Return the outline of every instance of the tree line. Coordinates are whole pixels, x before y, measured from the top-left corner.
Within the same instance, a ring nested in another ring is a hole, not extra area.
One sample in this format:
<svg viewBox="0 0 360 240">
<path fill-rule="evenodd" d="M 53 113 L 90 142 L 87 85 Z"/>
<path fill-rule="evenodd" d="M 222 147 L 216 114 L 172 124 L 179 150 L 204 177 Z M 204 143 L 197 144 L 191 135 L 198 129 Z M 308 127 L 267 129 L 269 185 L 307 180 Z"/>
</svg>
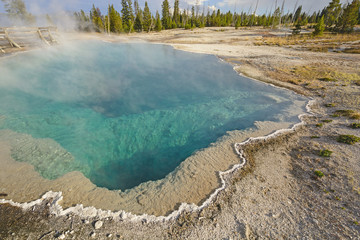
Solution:
<svg viewBox="0 0 360 240">
<path fill-rule="evenodd" d="M 163 0 L 161 8 L 161 15 L 157 10 L 155 16 L 152 14 L 146 1 L 143 10 L 139 5 L 137 0 L 132 3 L 132 0 L 121 0 L 121 4 L 122 8 L 120 14 L 111 4 L 108 8 L 107 15 L 102 15 L 100 9 L 93 6 L 88 16 L 84 11 L 76 12 L 74 16 L 78 24 L 78 30 L 83 31 L 111 32 L 120 33 L 159 31 L 167 29 L 183 28 L 187 29 L 207 27 L 227 27 L 231 26 L 236 28 L 243 27 L 261 26 L 269 28 L 278 28 L 283 26 L 290 27 L 294 27 L 294 34 L 299 33 L 302 28 L 311 26 L 315 28 L 315 34 L 321 34 L 324 30 L 340 32 L 351 32 L 356 24 L 360 24 L 359 0 L 352 0 L 352 2 L 345 4 L 341 4 L 339 0 L 333 0 L 323 10 L 310 14 L 302 10 L 302 6 L 295 7 L 293 12 L 284 13 L 284 1 L 282 6 L 275 6 L 273 11 L 260 15 L 256 14 L 257 5 L 253 11 L 233 13 L 229 11 L 224 13 L 219 10 L 214 10 L 196 5 L 181 11 L 179 7 L 179 0 L 175 0 L 173 8 L 171 10 L 168 0 Z"/>
<path fill-rule="evenodd" d="M 212 10 L 196 4 L 186 9 L 181 10 L 179 6 L 179 0 L 175 0 L 172 9 L 168 0 L 163 0 L 161 8 L 161 15 L 157 10 L 154 16 L 146 3 L 142 9 L 137 0 L 121 0 L 121 8 L 120 12 L 115 9 L 114 5 L 109 5 L 106 14 L 101 13 L 100 9 L 93 5 L 89 13 L 86 13 L 82 10 L 75 12 L 73 16 L 75 20 L 77 30 L 82 31 L 89 31 L 122 33 L 160 31 L 166 29 L 184 28 L 187 29 L 207 27 L 246 27 L 259 26 L 270 28 L 292 27 L 294 34 L 300 33 L 301 29 L 311 27 L 315 28 L 314 34 L 320 35 L 325 30 L 337 32 L 352 32 L 356 24 L 360 24 L 360 0 L 354 0 L 345 4 L 341 4 L 339 0 L 332 0 L 325 8 L 320 11 L 316 11 L 311 14 L 303 10 L 301 5 L 295 7 L 293 12 L 284 12 L 284 0 L 281 6 L 275 6 L 267 13 L 260 15 L 256 13 L 259 0 L 257 0 L 256 7 L 239 13 L 229 11 L 224 13 L 219 10 Z M 23 21 L 29 23 L 34 23 L 37 19 L 27 11 L 23 0 L 1 0 L 7 13 L 11 18 Z M 47 14 L 46 19 L 51 23 L 51 19 Z"/>
</svg>

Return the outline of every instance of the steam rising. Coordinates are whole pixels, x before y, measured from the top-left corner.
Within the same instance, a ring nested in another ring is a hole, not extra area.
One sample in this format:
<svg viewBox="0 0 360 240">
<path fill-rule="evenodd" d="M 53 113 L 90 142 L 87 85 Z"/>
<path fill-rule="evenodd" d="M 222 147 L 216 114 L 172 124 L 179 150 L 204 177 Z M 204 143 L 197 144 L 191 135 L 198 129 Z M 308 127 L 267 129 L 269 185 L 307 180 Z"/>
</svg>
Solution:
<svg viewBox="0 0 360 240">
<path fill-rule="evenodd" d="M 0 13 L 0 27 L 17 27 L 40 26 L 57 26 L 59 30 L 66 31 L 73 31 L 77 29 L 77 24 L 73 16 L 73 9 L 76 8 L 78 1 L 67 1 L 69 0 L 60 1 L 52 0 L 50 1 L 40 0 L 29 2 L 25 1 L 25 5 L 26 9 L 23 9 L 30 15 L 26 16 L 19 14 L 15 15 L 6 13 Z M 66 10 L 65 6 L 71 6 L 71 9 Z M 4 4 L 1 1 L 0 4 Z"/>
</svg>

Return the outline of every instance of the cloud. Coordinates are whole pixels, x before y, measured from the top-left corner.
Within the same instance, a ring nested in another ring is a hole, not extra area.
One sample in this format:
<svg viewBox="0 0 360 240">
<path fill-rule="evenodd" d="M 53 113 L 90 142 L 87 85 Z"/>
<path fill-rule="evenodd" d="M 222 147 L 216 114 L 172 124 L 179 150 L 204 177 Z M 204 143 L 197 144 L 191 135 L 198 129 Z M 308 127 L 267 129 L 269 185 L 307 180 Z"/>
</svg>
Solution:
<svg viewBox="0 0 360 240">
<path fill-rule="evenodd" d="M 237 0 L 224 0 L 220 2 L 219 1 L 218 6 L 221 7 L 227 6 L 229 7 L 234 6 L 240 2 Z M 240 1 L 241 3 L 242 2 L 244 1 Z"/>
<path fill-rule="evenodd" d="M 302 5 L 303 11 L 311 13 L 322 9 L 329 4 L 330 0 L 320 0 L 316 1 L 310 0 L 300 0 L 302 1 L 296 0 L 259 0 L 258 4 L 257 13 L 264 13 L 270 11 L 274 11 L 275 3 L 277 7 L 281 7 L 284 2 L 284 12 L 293 12 L 294 7 Z M 217 0 L 215 5 L 223 11 L 233 10 L 235 6 L 238 10 L 243 11 L 241 10 L 247 11 L 250 9 L 254 10 L 257 2 L 257 0 Z M 347 0 L 340 0 L 341 3 L 345 3 Z"/>
<path fill-rule="evenodd" d="M 216 11 L 217 10 L 216 6 L 212 5 L 213 6 L 208 6 L 208 9 L 211 11 Z"/>
<path fill-rule="evenodd" d="M 255 4 L 256 4 L 256 0 L 220 0 L 217 5 L 220 7 L 226 7 L 243 6 L 249 6 Z M 259 4 L 272 4 L 270 3 L 275 1 L 271 0 L 259 0 Z M 282 0 L 278 0 L 279 4 Z"/>
<path fill-rule="evenodd" d="M 209 1 L 207 0 L 186 0 L 183 2 L 185 2 L 189 5 L 203 5 L 203 3 Z"/>
</svg>

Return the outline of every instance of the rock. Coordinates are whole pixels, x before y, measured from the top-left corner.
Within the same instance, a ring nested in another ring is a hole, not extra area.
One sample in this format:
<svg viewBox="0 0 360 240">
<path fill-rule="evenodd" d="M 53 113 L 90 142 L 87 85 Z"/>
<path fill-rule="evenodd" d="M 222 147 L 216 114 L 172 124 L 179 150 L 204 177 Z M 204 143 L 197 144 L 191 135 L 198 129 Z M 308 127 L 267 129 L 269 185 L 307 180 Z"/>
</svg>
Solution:
<svg viewBox="0 0 360 240">
<path fill-rule="evenodd" d="M 112 234 L 110 233 L 106 235 L 109 239 L 110 238 L 112 237 Z"/>
<path fill-rule="evenodd" d="M 65 234 L 62 234 L 58 236 L 58 239 L 65 239 Z"/>
<path fill-rule="evenodd" d="M 279 218 L 281 214 L 279 213 L 275 213 L 277 214 L 273 214 L 272 217 L 275 218 Z"/>
<path fill-rule="evenodd" d="M 96 234 L 95 232 L 91 232 L 90 235 L 90 237 L 95 238 Z"/>
<path fill-rule="evenodd" d="M 123 212 L 121 212 L 119 216 L 120 220 L 123 220 L 125 217 L 125 213 Z"/>
<path fill-rule="evenodd" d="M 96 229 L 100 229 L 103 225 L 103 222 L 99 220 L 100 221 L 96 221 L 94 224 L 94 228 Z"/>
</svg>

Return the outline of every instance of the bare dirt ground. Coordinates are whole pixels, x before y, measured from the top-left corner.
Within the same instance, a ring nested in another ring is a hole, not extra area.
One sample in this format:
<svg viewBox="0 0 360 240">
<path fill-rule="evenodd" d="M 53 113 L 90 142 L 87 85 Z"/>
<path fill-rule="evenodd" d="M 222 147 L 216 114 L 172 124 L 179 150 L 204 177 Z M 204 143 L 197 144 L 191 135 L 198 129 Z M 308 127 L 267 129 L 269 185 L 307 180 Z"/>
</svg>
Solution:
<svg viewBox="0 0 360 240">
<path fill-rule="evenodd" d="M 283 36 L 286 32 L 252 29 L 210 28 L 191 31 L 177 30 L 157 33 L 124 35 L 118 36 L 83 35 L 82 38 L 100 38 L 110 41 L 144 41 L 169 44 L 178 49 L 194 52 L 214 54 L 234 65 L 236 71 L 253 78 L 287 88 L 316 99 L 316 103 L 312 106 L 313 116 L 306 117 L 304 126 L 293 132 L 265 141 L 261 141 L 246 147 L 245 154 L 248 160 L 246 166 L 227 179 L 228 187 L 220 193 L 211 205 L 198 212 L 185 212 L 176 219 L 168 222 L 128 221 L 116 221 L 110 218 L 100 220 L 104 223 L 101 228 L 95 229 L 96 218 L 87 219 L 71 214 L 67 216 L 57 217 L 49 214 L 47 202 L 25 212 L 18 208 L 6 204 L 0 205 L 0 239 L 184 239 L 360 239 L 360 148 L 358 142 L 352 145 L 338 142 L 338 136 L 343 134 L 360 136 L 360 128 L 351 128 L 350 124 L 359 123 L 360 115 L 360 55 L 340 52 L 315 52 L 304 50 L 304 46 L 299 43 L 295 46 L 266 44 L 266 38 L 270 36 Z M 321 156 L 320 151 L 326 149 L 333 152 L 329 157 Z M 79 36 L 67 36 L 75 39 Z M 344 40 L 345 44 L 352 44 Z"/>
</svg>

